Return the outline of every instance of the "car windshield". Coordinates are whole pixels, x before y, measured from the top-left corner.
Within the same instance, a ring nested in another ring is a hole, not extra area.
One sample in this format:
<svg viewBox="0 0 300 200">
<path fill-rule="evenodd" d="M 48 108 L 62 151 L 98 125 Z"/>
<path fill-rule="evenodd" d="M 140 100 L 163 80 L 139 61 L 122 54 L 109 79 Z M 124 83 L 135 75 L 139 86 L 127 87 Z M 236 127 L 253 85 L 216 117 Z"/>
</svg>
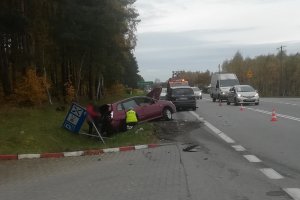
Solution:
<svg viewBox="0 0 300 200">
<path fill-rule="evenodd" d="M 190 95 L 194 93 L 192 89 L 190 88 L 176 88 L 178 89 L 174 89 L 173 94 L 176 95 Z"/>
<path fill-rule="evenodd" d="M 253 87 L 249 86 L 240 86 L 238 87 L 237 88 L 237 92 L 254 92 L 255 91 Z"/>
<path fill-rule="evenodd" d="M 225 79 L 227 80 L 223 80 L 219 81 L 221 82 L 221 85 L 219 86 L 223 87 L 227 87 L 232 86 L 240 84 L 239 83 L 237 79 Z"/>
</svg>

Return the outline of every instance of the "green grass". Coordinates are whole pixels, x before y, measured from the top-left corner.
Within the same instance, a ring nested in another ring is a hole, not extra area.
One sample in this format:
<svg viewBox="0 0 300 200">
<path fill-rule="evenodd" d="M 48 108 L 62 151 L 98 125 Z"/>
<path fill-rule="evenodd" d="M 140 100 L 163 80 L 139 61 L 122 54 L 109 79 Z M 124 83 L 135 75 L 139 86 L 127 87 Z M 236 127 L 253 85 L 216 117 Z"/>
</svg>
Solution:
<svg viewBox="0 0 300 200">
<path fill-rule="evenodd" d="M 66 105 L 66 110 L 63 112 L 56 111 L 57 104 L 51 106 L 47 106 L 36 108 L 26 108 L 4 107 L 0 107 L 0 154 L 36 153 L 49 152 L 57 152 L 104 148 L 132 145 L 151 143 L 156 141 L 153 131 L 154 127 L 151 123 L 147 123 L 138 125 L 132 130 L 125 132 L 114 134 L 112 137 L 105 139 L 106 144 L 104 146 L 99 139 L 78 134 L 72 133 L 62 128 L 62 124 L 69 108 Z M 83 130 L 84 131 L 88 129 L 86 123 L 84 123 Z M 145 130 L 135 133 L 138 128 L 142 128 Z"/>
</svg>

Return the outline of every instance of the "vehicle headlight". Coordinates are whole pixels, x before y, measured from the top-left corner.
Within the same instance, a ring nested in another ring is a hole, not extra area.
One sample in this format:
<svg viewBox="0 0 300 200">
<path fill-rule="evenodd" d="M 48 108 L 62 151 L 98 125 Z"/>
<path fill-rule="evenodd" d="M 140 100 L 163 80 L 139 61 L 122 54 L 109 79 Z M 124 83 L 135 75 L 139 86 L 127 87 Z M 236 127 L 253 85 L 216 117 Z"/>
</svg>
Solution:
<svg viewBox="0 0 300 200">
<path fill-rule="evenodd" d="M 257 93 L 256 92 L 255 97 L 258 97 L 260 95 Z"/>
<path fill-rule="evenodd" d="M 237 94 L 238 97 L 241 97 L 241 94 Z"/>
</svg>

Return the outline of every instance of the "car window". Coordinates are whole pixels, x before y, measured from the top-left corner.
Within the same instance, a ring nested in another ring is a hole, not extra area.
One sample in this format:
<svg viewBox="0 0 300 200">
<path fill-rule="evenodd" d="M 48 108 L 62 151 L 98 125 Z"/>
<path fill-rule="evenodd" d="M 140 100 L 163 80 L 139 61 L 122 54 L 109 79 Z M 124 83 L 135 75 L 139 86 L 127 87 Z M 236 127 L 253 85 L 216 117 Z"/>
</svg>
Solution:
<svg viewBox="0 0 300 200">
<path fill-rule="evenodd" d="M 239 86 L 238 88 L 237 86 L 237 91 L 240 92 L 254 92 L 255 91 L 253 87 L 249 86 Z"/>
<path fill-rule="evenodd" d="M 139 107 L 138 106 L 138 105 L 134 99 L 132 99 L 127 101 L 126 101 L 122 103 L 123 109 L 127 110 L 132 107 L 133 108 Z"/>
<path fill-rule="evenodd" d="M 178 89 L 174 89 L 173 92 L 174 95 L 193 95 L 194 93 L 194 91 L 190 88 L 176 88 Z"/>
<path fill-rule="evenodd" d="M 153 101 L 152 99 L 148 98 L 136 98 L 135 100 L 139 106 L 151 105 Z"/>
<path fill-rule="evenodd" d="M 120 111 L 124 110 L 121 103 L 117 105 L 117 110 Z"/>
<path fill-rule="evenodd" d="M 237 79 L 227 79 L 225 80 L 221 80 L 220 83 L 221 81 L 221 85 L 219 86 L 223 87 L 226 87 L 235 85 L 239 84 Z"/>
</svg>

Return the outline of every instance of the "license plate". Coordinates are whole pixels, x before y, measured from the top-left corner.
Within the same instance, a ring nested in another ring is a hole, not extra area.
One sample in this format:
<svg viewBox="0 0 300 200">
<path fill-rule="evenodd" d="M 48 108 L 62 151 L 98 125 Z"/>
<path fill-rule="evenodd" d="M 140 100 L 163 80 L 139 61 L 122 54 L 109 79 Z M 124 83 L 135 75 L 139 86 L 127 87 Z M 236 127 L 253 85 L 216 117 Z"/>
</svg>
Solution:
<svg viewBox="0 0 300 200">
<path fill-rule="evenodd" d="M 187 100 L 189 98 L 185 97 L 180 97 L 179 100 Z"/>
</svg>

